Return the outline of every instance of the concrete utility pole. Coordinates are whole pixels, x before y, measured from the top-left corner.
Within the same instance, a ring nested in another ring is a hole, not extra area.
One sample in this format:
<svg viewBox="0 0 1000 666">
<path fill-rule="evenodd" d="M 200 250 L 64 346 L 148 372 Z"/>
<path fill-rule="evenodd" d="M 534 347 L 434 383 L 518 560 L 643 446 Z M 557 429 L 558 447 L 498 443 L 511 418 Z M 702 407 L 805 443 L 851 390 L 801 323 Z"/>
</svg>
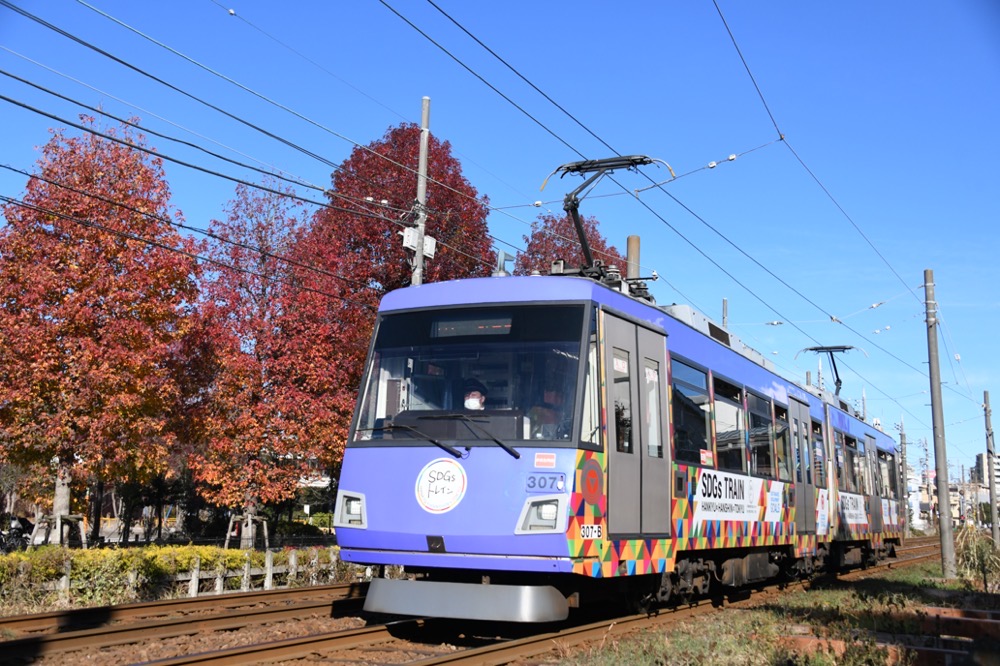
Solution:
<svg viewBox="0 0 1000 666">
<path fill-rule="evenodd" d="M 415 252 L 411 284 L 416 285 L 421 285 L 423 280 L 424 254 L 424 235 L 426 223 L 427 164 L 428 158 L 430 99 L 431 98 L 423 96 L 422 103 L 421 132 L 420 136 L 416 208 L 417 218 L 416 225 Z"/>
<path fill-rule="evenodd" d="M 934 294 L 933 271 L 927 268 L 924 273 L 924 278 L 930 384 L 932 411 L 932 425 L 934 442 L 939 525 L 939 530 L 942 552 L 942 563 L 943 577 L 947 579 L 957 578 L 957 566 L 952 524 L 943 412 L 937 338 L 938 332 L 937 308 Z"/>
<path fill-rule="evenodd" d="M 998 525 L 997 499 L 996 494 L 995 454 L 993 433 L 991 423 L 991 413 L 989 392 L 984 390 L 984 407 L 986 432 L 989 497 L 991 511 L 992 537 L 995 548 L 1000 548 L 1000 525 Z"/>
</svg>

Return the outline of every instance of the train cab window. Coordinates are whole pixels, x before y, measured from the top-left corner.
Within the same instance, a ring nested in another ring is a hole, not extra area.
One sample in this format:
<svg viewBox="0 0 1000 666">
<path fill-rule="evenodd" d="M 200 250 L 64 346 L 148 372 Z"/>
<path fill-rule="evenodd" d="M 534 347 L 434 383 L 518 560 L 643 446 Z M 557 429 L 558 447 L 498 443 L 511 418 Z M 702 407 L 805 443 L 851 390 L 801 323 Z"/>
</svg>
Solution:
<svg viewBox="0 0 1000 666">
<path fill-rule="evenodd" d="M 895 457 L 891 454 L 884 451 L 878 451 L 877 457 L 879 466 L 879 475 L 881 480 L 882 492 L 882 496 L 887 498 L 894 499 L 898 498 L 898 488 Z"/>
<path fill-rule="evenodd" d="M 780 481 L 793 481 L 792 470 L 791 442 L 787 408 L 780 405 L 775 405 L 775 452 L 778 477 Z"/>
<path fill-rule="evenodd" d="M 647 449 L 647 456 L 654 458 L 663 458 L 663 445 L 661 437 L 660 416 L 660 363 L 648 358 L 644 361 L 644 379 L 642 394 L 645 401 L 645 422 Z"/>
<path fill-rule="evenodd" d="M 510 305 L 419 310 L 384 314 L 380 318 L 362 389 L 352 445 L 379 444 L 386 440 L 423 447 L 437 440 L 461 440 L 471 446 L 496 446 L 497 440 L 543 441 L 575 445 L 578 379 L 586 356 L 587 326 L 585 304 L 551 305 Z M 484 396 L 476 408 L 469 405 L 464 398 L 471 384 Z M 475 408 L 475 423 L 464 418 Z M 578 402 L 587 406 L 587 398 Z"/>
<path fill-rule="evenodd" d="M 754 475 L 771 479 L 776 478 L 774 459 L 772 454 L 773 429 L 770 400 L 749 392 L 747 401 L 750 421 L 749 436 L 751 451 L 751 471 Z"/>
<path fill-rule="evenodd" d="M 615 348 L 613 352 L 613 363 L 612 392 L 614 407 L 616 442 L 617 451 L 627 453 L 633 453 L 631 389 L 631 379 L 629 369 L 629 352 Z"/>
<path fill-rule="evenodd" d="M 681 463 L 704 464 L 711 465 L 712 451 L 710 440 L 710 405 L 707 374 L 675 359 L 671 359 L 672 399 L 672 417 L 674 441 L 674 461 Z"/>
<path fill-rule="evenodd" d="M 727 471 L 747 473 L 744 411 L 742 400 L 742 389 L 721 379 L 716 378 L 713 385 L 715 397 L 716 448 L 718 469 Z"/>
<path fill-rule="evenodd" d="M 818 421 L 812 421 L 812 438 L 814 477 L 813 481 L 817 487 L 825 487 L 827 483 L 826 474 L 826 462 L 824 441 L 822 423 Z"/>
</svg>

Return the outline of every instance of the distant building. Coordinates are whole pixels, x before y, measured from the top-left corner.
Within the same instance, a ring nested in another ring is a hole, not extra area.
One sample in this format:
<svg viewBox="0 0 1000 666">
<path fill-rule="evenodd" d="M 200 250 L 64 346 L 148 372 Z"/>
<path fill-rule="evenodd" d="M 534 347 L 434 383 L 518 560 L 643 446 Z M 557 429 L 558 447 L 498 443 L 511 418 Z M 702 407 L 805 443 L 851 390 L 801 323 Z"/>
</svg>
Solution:
<svg viewBox="0 0 1000 666">
<path fill-rule="evenodd" d="M 981 453 L 976 456 L 976 463 L 971 472 L 971 481 L 988 487 L 989 479 L 987 457 L 987 453 Z M 997 482 L 997 487 L 1000 488 L 1000 456 L 994 456 L 994 478 Z"/>
</svg>

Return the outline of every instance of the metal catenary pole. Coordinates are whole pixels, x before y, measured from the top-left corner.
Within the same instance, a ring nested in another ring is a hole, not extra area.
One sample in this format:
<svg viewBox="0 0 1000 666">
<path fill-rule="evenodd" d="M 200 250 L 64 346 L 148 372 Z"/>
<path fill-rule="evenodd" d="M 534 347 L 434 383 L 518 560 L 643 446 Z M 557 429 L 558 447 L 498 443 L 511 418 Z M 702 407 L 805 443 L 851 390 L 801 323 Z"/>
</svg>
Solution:
<svg viewBox="0 0 1000 666">
<path fill-rule="evenodd" d="M 945 438 L 937 339 L 938 331 L 937 307 L 934 295 L 933 271 L 927 268 L 924 272 L 925 284 L 926 314 L 931 401 L 932 407 L 932 425 L 934 442 L 939 528 L 942 556 L 943 578 L 952 579 L 957 577 L 957 564 L 954 544 Z"/>
<path fill-rule="evenodd" d="M 1000 547 L 1000 525 L 998 521 L 997 501 L 996 492 L 995 453 L 993 432 L 991 424 L 991 413 L 989 392 L 984 390 L 984 406 L 986 433 L 989 494 L 989 499 L 991 511 L 992 537 L 995 547 Z"/>
<path fill-rule="evenodd" d="M 425 95 L 422 100 L 421 132 L 420 137 L 416 210 L 416 245 L 411 284 L 416 285 L 421 285 L 423 281 L 424 255 L 424 240 L 426 221 L 427 162 L 428 158 L 430 98 Z"/>
</svg>

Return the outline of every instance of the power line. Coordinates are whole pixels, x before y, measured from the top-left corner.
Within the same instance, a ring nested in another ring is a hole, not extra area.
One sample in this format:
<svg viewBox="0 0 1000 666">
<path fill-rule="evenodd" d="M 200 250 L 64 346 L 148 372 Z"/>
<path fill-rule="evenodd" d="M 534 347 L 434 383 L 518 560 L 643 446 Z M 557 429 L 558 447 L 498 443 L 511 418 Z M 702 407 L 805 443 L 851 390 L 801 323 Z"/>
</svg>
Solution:
<svg viewBox="0 0 1000 666">
<path fill-rule="evenodd" d="M 582 158 L 586 156 L 532 115 L 463 62 L 390 5 L 384 0 L 379 0 L 384 6 L 452 59 L 459 65 L 496 93 L 558 141 Z"/>
<path fill-rule="evenodd" d="M 288 264 L 323 276 L 337 279 L 364 289 L 374 289 L 374 287 L 358 280 L 351 279 L 316 266 L 309 265 L 282 255 L 276 254 L 251 245 L 226 238 L 210 231 L 149 212 L 140 210 L 123 202 L 117 201 L 96 193 L 90 192 L 35 174 L 1 163 L 0 167 L 52 185 L 56 187 L 107 203 L 175 227 L 197 233 L 221 243 L 255 252 L 264 258 L 274 259 Z"/>
<path fill-rule="evenodd" d="M 148 116 L 155 118 L 196 137 L 208 141 L 229 151 L 247 158 L 271 169 L 270 173 L 284 172 L 282 169 L 225 144 L 211 137 L 204 135 L 160 115 L 146 108 L 118 97 L 107 91 L 96 87 L 62 72 L 0 44 L 1 49 L 47 71 L 81 86 L 85 87 L 101 95 L 119 103 L 137 110 Z M 304 183 L 307 181 L 296 176 Z"/>
<path fill-rule="evenodd" d="M 340 166 L 321 156 L 233 114 L 125 61 L 90 43 L 32 14 L 13 5 L 6 0 L 0 0 L 1 4 L 34 21 L 149 78 L 261 133 L 318 160 L 336 170 L 341 170 Z M 255 95 L 333 134 L 378 157 L 412 173 L 417 172 L 410 168 L 353 141 L 252 90 L 161 43 L 82 1 L 77 0 L 83 5 L 160 46 Z M 428 179 L 438 186 L 478 202 L 479 200 L 446 184 L 432 179 Z M 446 243 L 439 243 L 440 245 L 478 262 L 480 258 L 474 256 Z M 379 186 L 351 171 L 350 176 L 373 187 L 377 190 Z M 204 171 L 206 169 L 173 159 L 177 163 Z M 356 212 L 332 206 L 325 207 L 346 212 Z M 329 190 L 326 194 L 334 196 L 344 196 Z M 389 220 L 401 226 L 407 226 L 394 220 Z"/>
<path fill-rule="evenodd" d="M 96 222 L 75 217 L 41 206 L 29 203 L 0 194 L 0 201 L 47 215 L 49 215 L 126 239 L 142 243 L 185 256 L 193 260 L 210 264 L 223 268 L 243 273 L 268 281 L 272 281 L 297 289 L 328 297 L 371 310 L 376 310 L 373 306 L 365 303 L 272 276 L 266 276 L 248 269 L 231 265 L 212 258 L 203 256 L 128 232 L 116 230 Z"/>
<path fill-rule="evenodd" d="M 291 184 L 301 186 L 321 192 L 327 192 L 326 188 L 310 183 L 298 178 L 294 179 L 244 163 L 209 150 L 196 144 L 143 126 L 138 123 L 120 117 L 57 92 L 4 70 L 0 68 L 0 74 L 11 78 L 31 87 L 95 113 L 161 138 L 189 147 L 231 164 L 255 171 L 264 175 L 273 177 Z"/>
<path fill-rule="evenodd" d="M 162 159 L 215 176 L 280 196 L 288 197 L 305 203 L 332 210 L 388 222 L 404 228 L 409 226 L 399 220 L 354 209 L 350 209 L 308 199 L 293 193 L 289 193 L 215 171 L 135 144 L 126 142 L 113 136 L 42 110 L 0 94 L 0 100 L 2 100 L 65 124 L 80 130 L 129 147 Z M 480 258 L 466 252 L 448 243 L 441 242 L 437 244 L 480 263 Z M 360 203 L 352 197 L 350 200 Z"/>
<path fill-rule="evenodd" d="M 415 175 L 417 171 L 349 138 L 279 102 L 274 100 L 167 45 L 82 0 L 76 0 L 82 5 L 111 21 L 211 74 L 272 105 L 354 146 Z M 170 85 L 151 75 L 146 75 L 206 105 L 263 133 L 326 163 L 336 171 L 341 171 L 342 167 L 261 128 L 177 88 Z M 462 196 L 469 196 L 442 182 L 429 178 L 430 182 Z M 347 175 L 373 187 L 378 187 L 375 183 L 361 177 L 355 172 L 346 172 Z M 143 72 L 137 68 L 127 65 L 137 71 Z M 7 0 L 0 0 L 5 4 Z"/>
</svg>

